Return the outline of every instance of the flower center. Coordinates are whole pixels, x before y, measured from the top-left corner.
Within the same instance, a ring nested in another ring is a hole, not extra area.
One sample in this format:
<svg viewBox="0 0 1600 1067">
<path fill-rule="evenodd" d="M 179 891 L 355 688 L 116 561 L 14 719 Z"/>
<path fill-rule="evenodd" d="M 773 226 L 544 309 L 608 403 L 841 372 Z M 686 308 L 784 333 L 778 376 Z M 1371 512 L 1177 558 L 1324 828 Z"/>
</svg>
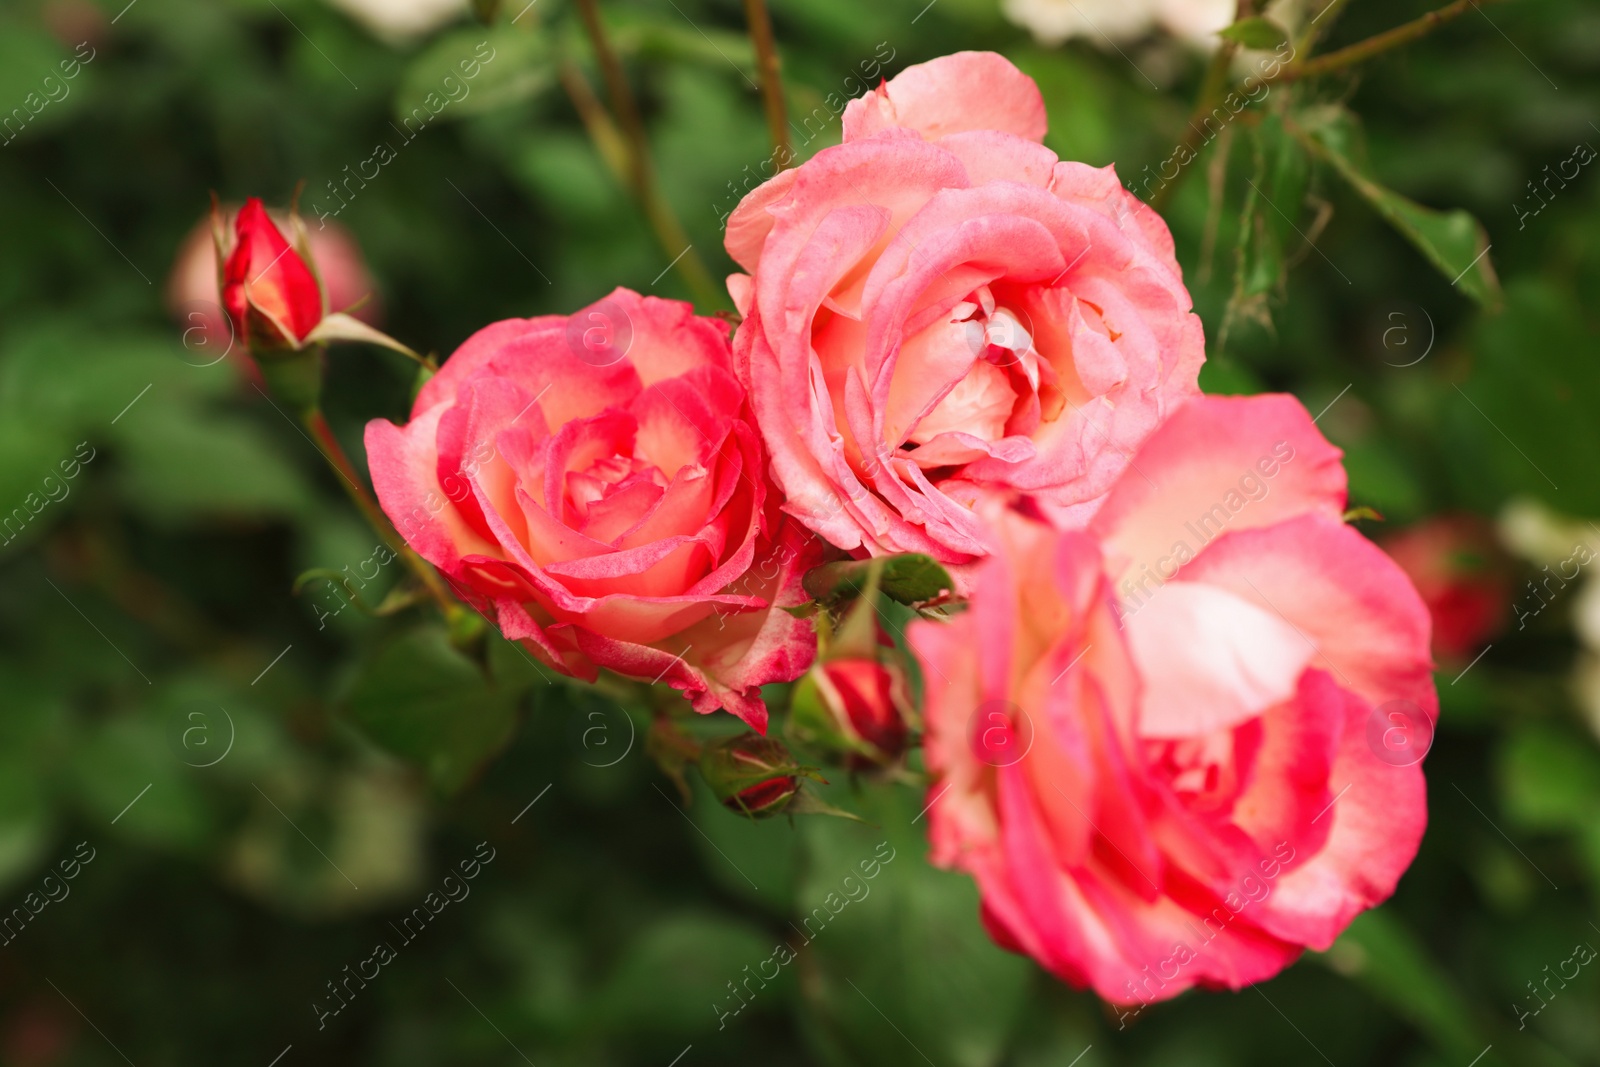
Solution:
<svg viewBox="0 0 1600 1067">
<path fill-rule="evenodd" d="M 669 483 L 663 472 L 655 465 L 632 456 L 612 455 L 598 459 L 582 472 L 569 471 L 567 475 L 567 493 L 569 508 L 581 519 L 586 519 L 592 506 L 596 503 L 643 485 L 655 486 L 655 491 L 648 494 L 654 499 Z"/>
<path fill-rule="evenodd" d="M 1064 397 L 1057 386 L 1055 371 L 1037 350 L 1024 313 L 998 304 L 988 286 L 981 286 L 951 309 L 951 323 L 961 326 L 966 342 L 977 358 L 965 376 L 918 424 L 908 438 L 920 446 L 943 432 L 961 432 L 991 442 L 1009 434 L 1030 433 L 1042 421 L 1053 421 L 1064 407 Z"/>
</svg>

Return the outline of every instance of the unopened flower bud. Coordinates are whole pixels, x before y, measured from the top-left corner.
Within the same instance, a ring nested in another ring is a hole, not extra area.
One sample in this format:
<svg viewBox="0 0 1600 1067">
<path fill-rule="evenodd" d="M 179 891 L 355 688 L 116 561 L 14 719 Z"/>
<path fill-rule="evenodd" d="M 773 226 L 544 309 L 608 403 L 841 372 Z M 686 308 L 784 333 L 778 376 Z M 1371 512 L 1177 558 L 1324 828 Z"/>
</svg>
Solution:
<svg viewBox="0 0 1600 1067">
<path fill-rule="evenodd" d="M 847 763 L 889 764 L 902 756 L 909 738 L 907 686 L 900 668 L 876 658 L 840 658 L 815 665 L 796 688 L 792 704 L 789 731 L 801 743 L 843 753 Z"/>
<path fill-rule="evenodd" d="M 800 789 L 800 777 L 815 777 L 814 772 L 797 764 L 782 742 L 751 733 L 721 740 L 707 747 L 701 757 L 700 766 L 702 774 L 719 801 L 731 810 L 757 819 L 781 813 Z"/>
<path fill-rule="evenodd" d="M 313 270 L 279 230 L 259 198 L 249 198 L 239 213 L 229 236 L 218 221 L 218 254 L 221 267 L 222 305 L 232 323 L 236 336 L 256 352 L 300 348 L 325 315 L 321 289 Z"/>
</svg>

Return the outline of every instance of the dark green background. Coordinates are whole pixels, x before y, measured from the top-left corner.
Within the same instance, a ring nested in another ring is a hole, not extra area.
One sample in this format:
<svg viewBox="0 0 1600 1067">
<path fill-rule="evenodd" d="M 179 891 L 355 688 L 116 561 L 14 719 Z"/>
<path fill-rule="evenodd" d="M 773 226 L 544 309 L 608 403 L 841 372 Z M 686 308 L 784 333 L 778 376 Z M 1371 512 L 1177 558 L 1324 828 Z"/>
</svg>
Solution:
<svg viewBox="0 0 1600 1067">
<path fill-rule="evenodd" d="M 83 440 L 96 458 L 0 557 L 0 905 L 17 905 L 84 840 L 96 858 L 0 955 L 0 1060 L 8 1064 L 259 1064 L 396 1064 L 872 1063 L 1062 1065 L 1433 1064 L 1536 1065 L 1600 1064 L 1600 980 L 1591 966 L 1519 1033 L 1511 1005 L 1583 940 L 1600 945 L 1600 754 L 1571 691 L 1573 595 L 1503 639 L 1458 684 L 1442 673 L 1443 720 L 1428 766 L 1431 821 L 1420 855 L 1392 903 L 1359 921 L 1337 947 L 1251 992 L 1188 994 L 1119 1031 L 1100 1006 L 987 943 L 969 881 L 925 866 L 914 790 L 835 784 L 829 795 L 875 825 L 818 819 L 748 825 L 700 797 L 686 814 L 633 737 L 643 726 L 599 697 L 545 682 L 503 643 L 492 646 L 488 681 L 417 614 L 371 621 L 348 609 L 319 632 L 317 584 L 293 596 L 296 574 L 361 562 L 375 543 L 309 445 L 228 363 L 202 369 L 162 307 L 162 285 L 179 241 L 217 193 L 281 203 L 370 156 L 397 110 L 488 32 L 465 22 L 407 50 L 387 47 L 317 0 L 141 0 L 110 26 L 123 2 L 9 0 L 0 16 L 0 109 L 15 106 L 86 36 L 98 51 L 63 99 L 0 151 L 0 507 L 18 504 Z M 1355 503 L 1377 508 L 1392 528 L 1441 510 L 1495 511 L 1523 494 L 1574 517 L 1600 516 L 1599 175 L 1591 165 L 1521 230 L 1511 204 L 1580 140 L 1600 145 L 1600 9 L 1577 0 L 1496 4 L 1348 77 L 1275 93 L 1277 108 L 1345 101 L 1366 125 L 1374 177 L 1421 204 L 1470 210 L 1485 225 L 1505 290 L 1503 311 L 1481 311 L 1328 170 L 1252 169 L 1284 147 L 1271 124 L 1236 129 L 1208 264 L 1206 156 L 1166 210 L 1210 345 L 1207 389 L 1293 391 L 1315 412 L 1352 384 L 1319 425 L 1347 452 Z M 406 146 L 342 215 L 369 257 L 395 337 L 443 355 L 488 320 L 579 308 L 617 286 L 686 297 L 640 214 L 601 163 L 553 75 L 562 54 L 598 79 L 564 0 L 543 0 L 516 26 L 495 29 L 499 50 L 471 96 Z M 886 42 L 895 69 L 963 47 L 996 47 L 1037 76 L 1060 154 L 1132 173 L 1170 156 L 1198 84 L 1201 61 L 1166 43 L 1040 50 L 984 0 L 776 0 L 774 16 L 796 121 L 826 104 Z M 738 3 L 679 0 L 603 5 L 643 104 L 665 191 L 715 276 L 727 273 L 717 221 L 769 149 Z M 498 851 L 470 888 L 320 1032 L 311 1003 L 484 840 Z M 743 1013 L 717 1026 L 728 990 L 884 840 L 897 858 Z M 394 355 L 346 346 L 331 358 L 329 415 L 352 451 L 367 418 L 403 414 L 411 375 Z M 1221 348 L 1251 173 L 1296 193 L 1245 248 L 1244 289 Z M 1425 4 L 1353 0 L 1330 41 L 1348 43 L 1424 11 Z"/>
</svg>

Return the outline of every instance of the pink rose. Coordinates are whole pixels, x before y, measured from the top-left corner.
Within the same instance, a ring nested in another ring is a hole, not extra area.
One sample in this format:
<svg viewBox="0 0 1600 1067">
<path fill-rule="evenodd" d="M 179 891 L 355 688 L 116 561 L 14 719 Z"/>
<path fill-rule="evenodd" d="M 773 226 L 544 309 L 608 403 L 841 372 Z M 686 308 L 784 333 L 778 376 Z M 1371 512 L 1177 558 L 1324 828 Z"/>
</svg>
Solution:
<svg viewBox="0 0 1600 1067">
<path fill-rule="evenodd" d="M 599 668 L 680 688 L 701 713 L 723 707 L 763 731 L 767 715 L 757 687 L 801 675 L 815 655 L 811 625 L 777 608 L 805 601 L 798 580 L 817 555 L 816 540 L 775 514 L 769 503 L 758 436 L 750 423 L 744 392 L 731 372 L 726 325 L 694 315 L 688 305 L 620 290 L 578 314 L 498 322 L 472 335 L 421 390 L 404 428 L 377 419 L 367 425 L 366 444 L 378 499 L 404 538 L 476 605 L 493 611 L 502 632 L 563 673 L 593 681 Z"/>
<path fill-rule="evenodd" d="M 729 278 L 730 291 L 745 318 L 733 343 L 788 511 L 839 547 L 861 556 L 916 550 L 957 565 L 985 554 L 983 526 L 970 507 L 979 492 L 994 488 L 1026 491 L 1061 522 L 1082 522 L 1145 438 L 1177 404 L 1195 394 L 1204 341 L 1162 220 L 1121 186 L 1113 171 L 1060 160 L 1039 142 L 1047 129 L 1042 99 L 1034 83 L 998 54 L 968 52 L 913 66 L 844 110 L 844 142 L 773 178 L 746 197 L 727 222 L 727 251 L 751 273 Z"/>
<path fill-rule="evenodd" d="M 1147 441 L 1086 531 L 1059 531 L 991 505 L 998 550 L 979 567 L 975 602 L 949 625 L 917 621 L 908 636 L 925 672 L 932 860 L 971 873 L 980 885 L 984 922 L 999 943 L 1031 956 L 1065 980 L 1120 1004 L 1149 1003 L 1194 986 L 1239 988 L 1277 973 L 1307 947 L 1325 950 L 1358 913 L 1389 897 L 1416 852 L 1427 819 L 1421 760 L 1437 713 L 1426 608 L 1400 568 L 1344 521 L 1345 479 L 1339 456 L 1292 397 L 1201 398 L 1180 409 Z"/>
</svg>

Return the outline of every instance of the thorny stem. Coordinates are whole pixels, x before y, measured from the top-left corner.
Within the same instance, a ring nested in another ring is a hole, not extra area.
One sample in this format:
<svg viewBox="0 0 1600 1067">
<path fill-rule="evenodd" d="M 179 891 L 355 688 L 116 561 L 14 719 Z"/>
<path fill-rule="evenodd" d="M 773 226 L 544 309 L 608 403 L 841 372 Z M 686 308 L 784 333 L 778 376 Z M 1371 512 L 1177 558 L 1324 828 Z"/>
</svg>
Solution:
<svg viewBox="0 0 1600 1067">
<path fill-rule="evenodd" d="M 766 0 L 743 0 L 750 34 L 760 63 L 763 103 L 774 148 L 773 160 L 777 170 L 783 169 L 793 161 L 780 69 L 780 64 Z"/>
<path fill-rule="evenodd" d="M 1258 79 L 1262 85 L 1270 85 L 1326 75 L 1352 66 L 1387 51 L 1418 39 L 1469 11 L 1497 0 L 1457 0 L 1411 21 L 1330 53 L 1293 65 L 1285 66 L 1272 76 Z M 1181 144 L 1197 155 L 1201 146 L 1201 134 L 1196 124 L 1226 96 L 1224 79 L 1220 85 L 1216 76 L 1219 70 L 1225 78 L 1234 43 L 1226 41 L 1215 54 L 1205 77 L 1196 107 Z M 1181 171 L 1151 198 L 1151 206 L 1160 211 L 1185 172 Z M 1330 0 L 1322 15 L 1337 15 L 1345 0 Z M 1239 17 L 1245 17 L 1250 0 L 1239 0 Z M 1302 43 L 1313 43 L 1319 30 L 1307 34 Z"/>
<path fill-rule="evenodd" d="M 675 257 L 676 268 L 699 302 L 709 305 L 726 303 L 698 254 L 694 252 L 684 229 L 659 189 L 642 117 L 620 61 L 601 20 L 596 0 L 576 0 L 576 5 L 590 41 L 628 150 L 626 178 L 665 254 Z M 574 82 L 583 80 L 575 69 L 563 70 L 562 81 L 592 136 L 596 128 L 591 115 L 585 115 L 585 107 L 599 107 L 585 82 L 580 93 L 588 98 L 580 103 Z M 596 141 L 603 156 L 607 155 L 607 147 Z"/>
<path fill-rule="evenodd" d="M 451 595 L 438 573 L 404 542 L 377 503 L 362 485 L 357 474 L 319 407 L 313 406 L 301 413 L 301 421 L 318 449 L 343 482 L 350 497 L 369 523 L 408 566 L 439 605 L 447 619 L 453 620 L 464 609 Z"/>
<path fill-rule="evenodd" d="M 569 60 L 562 60 L 558 66 L 558 76 L 603 161 L 619 182 L 628 183 L 628 148 L 624 137 L 580 70 Z"/>
<path fill-rule="evenodd" d="M 1346 47 L 1293 66 L 1286 67 L 1273 77 L 1265 80 L 1269 84 L 1323 75 L 1340 70 L 1417 39 L 1465 13 L 1495 0 L 1457 0 L 1451 4 L 1427 13 L 1409 22 Z"/>
<path fill-rule="evenodd" d="M 1322 34 L 1326 33 L 1337 20 L 1348 0 L 1314 0 L 1324 5 L 1304 28 L 1295 43 L 1296 53 L 1313 47 Z"/>
<path fill-rule="evenodd" d="M 1205 73 L 1195 106 L 1186 125 L 1181 145 L 1187 148 L 1192 155 L 1197 155 L 1201 146 L 1203 121 L 1224 98 L 1227 92 L 1229 68 L 1239 48 L 1237 41 L 1224 40 L 1213 55 Z M 1176 178 L 1161 187 L 1152 198 L 1151 207 L 1159 212 L 1163 209 L 1177 183 Z M 1237 0 L 1234 22 L 1248 17 L 1253 9 L 1253 0 Z"/>
</svg>

